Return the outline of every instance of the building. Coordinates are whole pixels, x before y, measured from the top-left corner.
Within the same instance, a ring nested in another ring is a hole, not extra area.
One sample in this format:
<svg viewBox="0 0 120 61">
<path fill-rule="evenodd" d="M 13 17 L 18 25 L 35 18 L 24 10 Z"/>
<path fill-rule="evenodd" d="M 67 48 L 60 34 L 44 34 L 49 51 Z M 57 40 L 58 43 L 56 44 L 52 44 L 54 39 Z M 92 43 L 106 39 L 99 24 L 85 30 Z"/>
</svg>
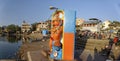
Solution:
<svg viewBox="0 0 120 61">
<path fill-rule="evenodd" d="M 31 27 L 30 24 L 29 24 L 24 21 L 23 22 L 21 26 L 21 30 L 22 32 L 26 32 L 30 31 Z"/>
<path fill-rule="evenodd" d="M 76 20 L 76 30 L 80 30 L 82 27 L 80 26 L 84 23 L 84 19 L 78 18 Z"/>
<path fill-rule="evenodd" d="M 44 29 L 49 30 L 50 30 L 50 26 L 51 28 L 50 23 L 51 23 L 50 20 L 48 20 L 44 22 L 39 22 L 36 26 L 36 31 L 38 32 Z"/>
<path fill-rule="evenodd" d="M 107 20 L 103 22 L 103 30 L 107 29 L 108 27 L 109 29 L 109 24 L 110 24 L 112 23 L 108 20 Z"/>
<path fill-rule="evenodd" d="M 101 28 L 101 21 L 97 20 L 90 20 L 88 21 L 84 21 L 84 23 L 82 25 L 82 30 L 88 30 L 92 32 L 100 32 Z"/>
<path fill-rule="evenodd" d="M 76 21 L 76 25 L 80 25 L 84 23 L 85 20 L 80 18 L 77 18 Z"/>
<path fill-rule="evenodd" d="M 7 32 L 7 26 L 2 26 L 1 29 L 2 32 Z"/>
</svg>

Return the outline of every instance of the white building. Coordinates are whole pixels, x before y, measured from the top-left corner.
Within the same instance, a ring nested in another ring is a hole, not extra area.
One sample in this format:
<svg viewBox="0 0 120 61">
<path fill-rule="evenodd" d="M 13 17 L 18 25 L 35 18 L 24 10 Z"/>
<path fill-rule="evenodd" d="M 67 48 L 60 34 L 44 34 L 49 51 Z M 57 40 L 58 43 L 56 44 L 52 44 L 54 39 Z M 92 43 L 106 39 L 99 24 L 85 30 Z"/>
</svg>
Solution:
<svg viewBox="0 0 120 61">
<path fill-rule="evenodd" d="M 112 23 L 108 20 L 107 20 L 103 22 L 103 27 L 104 25 L 103 29 L 105 29 L 109 28 L 109 24 L 110 24 Z"/>
<path fill-rule="evenodd" d="M 80 26 L 84 23 L 84 19 L 78 18 L 76 20 L 76 30 L 81 30 L 82 26 Z"/>
<path fill-rule="evenodd" d="M 36 27 L 36 31 L 40 31 L 44 29 L 49 29 L 51 21 L 50 23 L 50 20 L 43 22 L 39 22 Z"/>
<path fill-rule="evenodd" d="M 92 32 L 100 32 L 101 26 L 101 22 L 100 22 L 96 20 L 91 20 L 89 21 L 85 21 L 82 25 L 82 30 L 88 30 Z"/>
<path fill-rule="evenodd" d="M 21 30 L 22 32 L 26 32 L 30 31 L 31 26 L 29 25 L 31 24 L 29 24 L 24 21 L 23 22 L 21 26 Z"/>
<path fill-rule="evenodd" d="M 85 20 L 81 18 L 77 18 L 76 21 L 76 25 L 80 25 L 84 23 Z"/>
</svg>

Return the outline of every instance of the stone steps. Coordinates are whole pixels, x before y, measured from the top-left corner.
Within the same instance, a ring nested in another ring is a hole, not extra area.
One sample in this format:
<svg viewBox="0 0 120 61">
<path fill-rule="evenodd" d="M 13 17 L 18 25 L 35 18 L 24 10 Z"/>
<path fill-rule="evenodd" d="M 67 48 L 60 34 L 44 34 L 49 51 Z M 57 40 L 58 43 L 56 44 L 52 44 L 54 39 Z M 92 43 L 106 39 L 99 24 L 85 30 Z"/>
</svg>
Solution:
<svg viewBox="0 0 120 61">
<path fill-rule="evenodd" d="M 106 47 L 104 46 L 109 44 L 109 41 L 107 40 L 102 40 L 90 39 L 86 40 L 88 41 L 82 40 L 78 40 L 74 43 L 77 43 L 75 45 L 75 49 L 81 49 L 94 50 L 94 48 L 99 49 L 97 50 L 102 50 L 100 49 Z"/>
</svg>

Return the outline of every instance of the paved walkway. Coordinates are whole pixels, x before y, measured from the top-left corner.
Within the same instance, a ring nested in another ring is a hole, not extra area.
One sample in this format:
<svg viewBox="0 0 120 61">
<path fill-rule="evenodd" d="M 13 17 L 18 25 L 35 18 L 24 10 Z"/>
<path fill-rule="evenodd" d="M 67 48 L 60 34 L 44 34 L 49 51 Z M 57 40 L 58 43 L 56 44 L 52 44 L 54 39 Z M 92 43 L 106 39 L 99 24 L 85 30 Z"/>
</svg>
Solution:
<svg viewBox="0 0 120 61">
<path fill-rule="evenodd" d="M 29 61 L 49 61 L 46 55 L 45 57 L 40 50 L 36 51 L 29 51 L 27 52 L 28 60 Z"/>
<path fill-rule="evenodd" d="M 1 61 L 14 61 L 16 60 L 10 59 L 6 60 L 8 59 L 4 60 L 0 60 Z"/>
</svg>

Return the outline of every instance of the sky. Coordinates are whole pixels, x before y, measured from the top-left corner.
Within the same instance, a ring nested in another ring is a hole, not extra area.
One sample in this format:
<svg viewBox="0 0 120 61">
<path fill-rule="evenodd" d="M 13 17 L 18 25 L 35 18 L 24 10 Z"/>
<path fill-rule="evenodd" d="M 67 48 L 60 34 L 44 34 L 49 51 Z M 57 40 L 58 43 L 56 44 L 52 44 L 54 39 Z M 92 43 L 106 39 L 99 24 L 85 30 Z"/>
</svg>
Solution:
<svg viewBox="0 0 120 61">
<path fill-rule="evenodd" d="M 103 21 L 106 20 L 111 20 L 111 21 L 115 20 L 120 21 L 120 0 L 0 0 L 0 26 L 8 25 L 12 24 L 21 25 L 24 20 L 30 24 L 37 22 L 48 20 L 51 15 L 54 11 L 55 10 L 50 10 L 49 7 L 52 6 L 56 7 L 60 9 L 67 10 L 75 10 L 77 12 L 76 17 L 78 18 L 82 18 L 86 20 L 88 20 L 90 18 L 97 18 Z"/>
</svg>

